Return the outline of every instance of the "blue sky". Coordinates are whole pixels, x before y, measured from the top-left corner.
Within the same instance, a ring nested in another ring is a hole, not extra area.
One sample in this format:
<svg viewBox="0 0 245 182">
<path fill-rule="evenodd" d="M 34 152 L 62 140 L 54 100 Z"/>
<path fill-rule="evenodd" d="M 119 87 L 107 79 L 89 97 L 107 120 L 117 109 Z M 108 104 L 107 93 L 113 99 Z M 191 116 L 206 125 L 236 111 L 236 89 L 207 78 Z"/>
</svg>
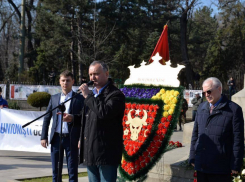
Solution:
<svg viewBox="0 0 245 182">
<path fill-rule="evenodd" d="M 218 9 L 217 6 L 214 6 L 216 5 L 211 2 L 218 3 L 217 0 L 199 0 L 200 5 L 199 4 L 199 8 L 201 6 L 205 6 L 210 7 L 213 9 L 213 15 L 218 13 Z"/>
</svg>

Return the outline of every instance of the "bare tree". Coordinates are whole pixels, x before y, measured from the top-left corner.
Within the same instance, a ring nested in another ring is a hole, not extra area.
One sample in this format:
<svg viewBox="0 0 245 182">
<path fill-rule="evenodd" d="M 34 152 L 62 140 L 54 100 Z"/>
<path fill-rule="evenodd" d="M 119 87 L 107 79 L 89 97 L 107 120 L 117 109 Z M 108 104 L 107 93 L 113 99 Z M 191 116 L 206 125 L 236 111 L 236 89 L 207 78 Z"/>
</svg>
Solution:
<svg viewBox="0 0 245 182">
<path fill-rule="evenodd" d="M 187 84 L 189 84 L 193 85 L 193 70 L 189 59 L 187 45 L 187 31 L 188 15 L 189 11 L 194 7 L 198 0 L 184 0 L 186 1 L 179 0 L 179 1 L 178 5 L 181 11 L 180 24 L 181 28 L 180 32 L 181 36 L 181 48 L 182 60 L 185 66 L 186 66 L 185 71 L 186 78 L 187 80 Z"/>
</svg>

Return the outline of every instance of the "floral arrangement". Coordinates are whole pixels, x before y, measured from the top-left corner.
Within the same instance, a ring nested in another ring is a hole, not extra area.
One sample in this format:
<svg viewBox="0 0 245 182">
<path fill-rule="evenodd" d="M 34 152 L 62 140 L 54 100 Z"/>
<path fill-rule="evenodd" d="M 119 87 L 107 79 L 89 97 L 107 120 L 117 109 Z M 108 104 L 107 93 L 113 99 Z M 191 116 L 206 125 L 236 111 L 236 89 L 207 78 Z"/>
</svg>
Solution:
<svg viewBox="0 0 245 182">
<path fill-rule="evenodd" d="M 123 141 L 124 139 L 123 158 L 119 170 L 122 176 L 126 180 L 135 180 L 140 178 L 144 178 L 147 173 L 156 163 L 161 157 L 164 152 L 168 150 L 169 147 L 179 147 L 183 145 L 178 142 L 169 142 L 170 137 L 175 127 L 179 117 L 182 103 L 183 91 L 183 87 L 175 88 L 163 88 L 154 86 L 133 85 L 129 86 L 125 86 L 120 90 L 126 95 L 126 102 L 123 123 Z"/>
<path fill-rule="evenodd" d="M 178 140 L 177 142 L 170 141 L 168 145 L 169 145 L 169 147 L 177 148 L 182 147 L 182 142 L 181 144 Z"/>
</svg>

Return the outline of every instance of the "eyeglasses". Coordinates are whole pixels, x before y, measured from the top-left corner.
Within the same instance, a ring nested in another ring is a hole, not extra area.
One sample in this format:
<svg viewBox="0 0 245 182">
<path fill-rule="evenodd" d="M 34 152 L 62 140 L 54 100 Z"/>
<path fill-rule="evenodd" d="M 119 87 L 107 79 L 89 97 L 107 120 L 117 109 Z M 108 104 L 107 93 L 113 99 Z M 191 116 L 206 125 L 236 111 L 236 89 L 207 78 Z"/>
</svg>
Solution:
<svg viewBox="0 0 245 182">
<path fill-rule="evenodd" d="M 209 90 L 205 92 L 202 92 L 203 95 L 206 95 L 206 93 L 210 95 L 212 92 L 212 90 Z"/>
<path fill-rule="evenodd" d="M 209 90 L 205 92 L 202 92 L 203 95 L 206 95 L 206 93 L 210 95 L 212 93 L 213 89 L 211 90 Z M 216 89 L 220 86 L 218 86 L 214 89 Z"/>
</svg>

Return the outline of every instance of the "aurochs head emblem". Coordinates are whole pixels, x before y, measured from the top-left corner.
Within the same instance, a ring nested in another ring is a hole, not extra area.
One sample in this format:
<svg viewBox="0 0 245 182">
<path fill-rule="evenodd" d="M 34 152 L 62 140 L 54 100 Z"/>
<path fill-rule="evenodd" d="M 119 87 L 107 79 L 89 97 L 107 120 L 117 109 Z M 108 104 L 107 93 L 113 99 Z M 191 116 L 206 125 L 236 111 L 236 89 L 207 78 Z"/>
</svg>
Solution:
<svg viewBox="0 0 245 182">
<path fill-rule="evenodd" d="M 131 141 L 132 140 L 134 141 L 138 139 L 139 132 L 140 132 L 143 125 L 147 126 L 146 118 L 147 120 L 147 112 L 144 110 L 143 109 L 144 115 L 142 119 L 139 117 L 132 118 L 131 115 L 131 111 L 132 111 L 134 110 L 130 110 L 128 113 L 128 122 L 127 120 L 126 124 L 130 124 L 131 137 Z"/>
</svg>

